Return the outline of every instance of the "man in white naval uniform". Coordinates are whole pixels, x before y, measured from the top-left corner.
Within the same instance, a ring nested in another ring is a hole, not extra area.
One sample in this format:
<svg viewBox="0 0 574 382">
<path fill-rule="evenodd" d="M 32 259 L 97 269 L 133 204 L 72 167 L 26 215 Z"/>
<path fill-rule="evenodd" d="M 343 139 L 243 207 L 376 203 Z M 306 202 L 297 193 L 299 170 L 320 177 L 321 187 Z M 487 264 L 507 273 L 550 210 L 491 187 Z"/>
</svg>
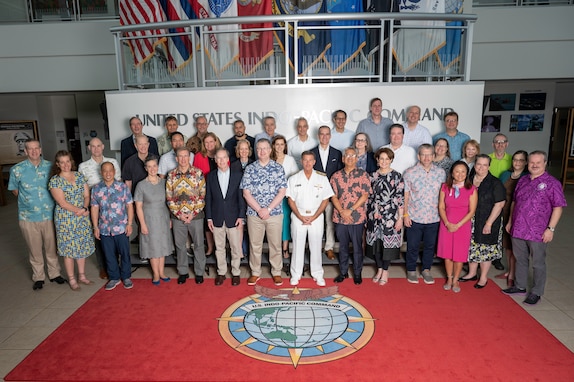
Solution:
<svg viewBox="0 0 574 382">
<path fill-rule="evenodd" d="M 314 152 L 306 151 L 301 154 L 301 161 L 303 169 L 289 178 L 286 195 L 292 211 L 291 222 L 291 233 L 293 244 L 293 250 L 290 269 L 291 275 L 290 285 L 297 285 L 303 273 L 305 246 L 307 235 L 309 240 L 310 260 L 310 268 L 311 274 L 318 286 L 325 286 L 324 273 L 322 265 L 322 241 L 324 226 L 323 212 L 328 204 L 330 197 L 334 195 L 332 188 L 326 175 L 312 169 L 316 162 Z"/>
</svg>

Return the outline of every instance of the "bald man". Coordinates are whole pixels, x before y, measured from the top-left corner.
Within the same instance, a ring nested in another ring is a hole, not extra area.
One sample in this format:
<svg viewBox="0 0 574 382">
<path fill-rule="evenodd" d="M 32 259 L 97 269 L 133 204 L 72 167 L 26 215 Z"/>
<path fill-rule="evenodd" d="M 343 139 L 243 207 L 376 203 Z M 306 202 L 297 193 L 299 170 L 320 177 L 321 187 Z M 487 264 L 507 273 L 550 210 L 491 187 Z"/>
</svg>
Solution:
<svg viewBox="0 0 574 382">
<path fill-rule="evenodd" d="M 113 158 L 104 157 L 103 154 L 105 146 L 103 142 L 97 137 L 91 139 L 88 146 L 91 156 L 87 161 L 83 162 L 79 165 L 78 170 L 86 179 L 90 189 L 97 184 L 102 181 L 101 170 L 101 164 L 105 162 L 111 162 L 115 170 L 115 181 L 121 181 L 121 170 L 117 161 Z M 100 278 L 105 279 L 108 277 L 107 272 L 106 265 L 100 241 L 96 239 L 96 256 L 100 273 Z"/>
<path fill-rule="evenodd" d="M 99 138 L 94 138 L 90 140 L 88 147 L 92 157 L 86 161 L 81 163 L 78 168 L 78 171 L 83 174 L 87 181 L 90 189 L 102 180 L 100 167 L 103 162 L 109 162 L 113 164 L 115 171 L 115 179 L 119 181 L 121 178 L 121 170 L 117 161 L 113 158 L 104 157 L 103 154 L 105 146 Z"/>
</svg>

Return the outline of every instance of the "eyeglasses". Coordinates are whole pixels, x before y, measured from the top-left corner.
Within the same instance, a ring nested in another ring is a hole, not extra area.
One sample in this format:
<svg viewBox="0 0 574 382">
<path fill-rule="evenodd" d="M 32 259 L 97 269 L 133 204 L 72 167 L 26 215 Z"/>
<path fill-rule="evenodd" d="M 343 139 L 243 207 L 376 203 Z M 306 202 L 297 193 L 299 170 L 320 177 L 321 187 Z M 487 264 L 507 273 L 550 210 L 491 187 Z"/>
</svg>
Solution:
<svg viewBox="0 0 574 382">
<path fill-rule="evenodd" d="M 504 144 L 508 142 L 507 140 L 497 140 L 492 142 L 495 144 Z"/>
<path fill-rule="evenodd" d="M 366 139 L 355 139 L 355 142 L 366 142 Z"/>
<path fill-rule="evenodd" d="M 356 154 L 345 154 L 344 157 L 347 158 L 353 158 L 357 156 Z"/>
</svg>

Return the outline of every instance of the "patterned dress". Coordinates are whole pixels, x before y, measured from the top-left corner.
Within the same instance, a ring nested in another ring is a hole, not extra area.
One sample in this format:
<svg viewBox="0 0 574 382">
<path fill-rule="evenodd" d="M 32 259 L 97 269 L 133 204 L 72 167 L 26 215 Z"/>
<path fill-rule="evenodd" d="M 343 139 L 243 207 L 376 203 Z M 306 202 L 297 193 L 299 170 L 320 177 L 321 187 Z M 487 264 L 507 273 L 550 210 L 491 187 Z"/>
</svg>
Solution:
<svg viewBox="0 0 574 382">
<path fill-rule="evenodd" d="M 402 241 L 401 231 L 396 231 L 394 227 L 398 217 L 398 210 L 404 206 L 404 182 L 400 173 L 394 170 L 384 175 L 378 171 L 374 172 L 371 179 L 372 183 L 372 192 L 369 196 L 367 207 L 366 242 L 369 246 L 373 246 L 377 240 L 381 240 L 384 248 L 400 248 Z"/>
<path fill-rule="evenodd" d="M 95 250 L 93 234 L 89 216 L 77 216 L 73 213 L 68 211 L 56 204 L 54 215 L 54 221 L 56 233 L 58 253 L 60 256 L 77 259 L 85 258 L 91 255 Z M 84 206 L 84 187 L 86 184 L 86 179 L 78 172 L 74 172 L 75 178 L 75 184 L 70 183 L 65 179 L 57 175 L 53 176 L 49 182 L 49 189 L 57 188 L 62 190 L 66 201 L 75 206 L 80 208 Z"/>
<path fill-rule="evenodd" d="M 469 262 L 483 262 L 496 260 L 502 258 L 502 234 L 503 228 L 502 215 L 502 211 L 492 225 L 490 234 L 483 234 L 482 232 L 486 222 L 496 202 L 506 201 L 506 191 L 502 183 L 489 172 L 478 188 L 478 202 L 476 212 L 472 222 L 472 237 L 469 255 Z"/>
</svg>

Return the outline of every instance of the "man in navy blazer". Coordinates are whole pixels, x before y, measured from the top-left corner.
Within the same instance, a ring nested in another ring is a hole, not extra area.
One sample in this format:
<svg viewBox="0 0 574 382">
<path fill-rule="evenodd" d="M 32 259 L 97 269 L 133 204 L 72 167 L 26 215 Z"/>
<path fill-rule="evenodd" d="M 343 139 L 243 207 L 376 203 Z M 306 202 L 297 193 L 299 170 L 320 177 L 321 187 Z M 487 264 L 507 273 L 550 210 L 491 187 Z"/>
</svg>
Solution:
<svg viewBox="0 0 574 382">
<path fill-rule="evenodd" d="M 311 150 L 315 154 L 316 162 L 314 166 L 314 170 L 325 173 L 329 179 L 337 171 L 343 168 L 342 157 L 342 153 L 338 150 L 330 146 L 331 130 L 328 126 L 321 126 L 318 131 L 319 145 Z M 324 248 L 328 258 L 334 261 L 335 257 L 333 249 L 335 242 L 335 233 L 334 224 L 332 220 L 333 211 L 333 207 L 332 203 L 329 203 L 326 208 L 324 213 L 325 219 L 325 235 L 326 239 Z"/>
<path fill-rule="evenodd" d="M 205 211 L 208 227 L 214 236 L 216 249 L 215 253 L 217 262 L 217 275 L 215 279 L 215 285 L 222 285 L 226 277 L 227 270 L 226 247 L 226 239 L 228 236 L 231 252 L 231 263 L 232 285 L 240 285 L 240 263 L 242 255 L 241 240 L 240 234 L 243 230 L 246 214 L 246 205 L 240 185 L 243 173 L 232 171 L 229 167 L 229 155 L 226 149 L 218 149 L 215 155 L 215 160 L 218 167 L 216 171 L 211 171 L 207 176 L 206 184 Z"/>
<path fill-rule="evenodd" d="M 137 150 L 135 144 L 135 138 L 143 135 L 143 125 L 141 120 L 137 117 L 132 117 L 129 121 L 130 129 L 133 134 L 126 138 L 121 141 L 121 167 L 123 168 L 126 159 L 137 153 Z M 159 153 L 157 141 L 154 137 L 148 136 L 149 142 L 149 148 L 148 150 L 150 154 L 153 154 L 159 157 Z"/>
</svg>

